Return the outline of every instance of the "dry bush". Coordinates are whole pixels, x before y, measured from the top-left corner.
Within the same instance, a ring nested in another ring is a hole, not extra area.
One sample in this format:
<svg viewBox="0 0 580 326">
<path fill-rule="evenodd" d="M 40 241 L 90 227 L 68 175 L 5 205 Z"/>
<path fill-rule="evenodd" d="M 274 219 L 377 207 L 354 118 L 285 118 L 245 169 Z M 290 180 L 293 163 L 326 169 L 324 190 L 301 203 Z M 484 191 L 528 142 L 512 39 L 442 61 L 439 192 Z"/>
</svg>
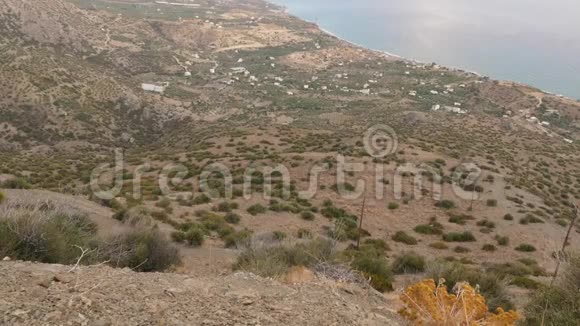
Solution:
<svg viewBox="0 0 580 326">
<path fill-rule="evenodd" d="M 457 283 L 453 289 L 452 293 L 449 293 L 446 286 L 441 281 L 437 286 L 434 280 L 428 279 L 415 284 L 408 287 L 400 297 L 406 307 L 399 311 L 402 316 L 418 325 L 515 325 L 516 321 L 520 318 L 517 312 L 511 310 L 506 312 L 501 308 L 497 309 L 496 313 L 490 312 L 485 299 L 477 289 L 464 282 Z"/>
</svg>

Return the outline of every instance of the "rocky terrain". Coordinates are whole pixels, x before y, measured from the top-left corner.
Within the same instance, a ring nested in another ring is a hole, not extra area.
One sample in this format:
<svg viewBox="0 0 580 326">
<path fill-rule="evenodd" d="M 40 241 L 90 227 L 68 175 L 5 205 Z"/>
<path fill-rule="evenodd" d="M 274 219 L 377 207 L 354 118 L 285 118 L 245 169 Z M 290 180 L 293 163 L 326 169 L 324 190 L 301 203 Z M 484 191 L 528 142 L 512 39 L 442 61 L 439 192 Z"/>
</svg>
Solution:
<svg viewBox="0 0 580 326">
<path fill-rule="evenodd" d="M 580 199 L 580 102 L 550 94 L 528 85 L 496 80 L 464 71 L 404 59 L 352 45 L 320 30 L 316 25 L 288 15 L 284 9 L 261 0 L 209 0 L 169 2 L 148 0 L 0 0 L 0 213 L 0 235 L 13 237 L 14 254 L 44 262 L 75 263 L 77 245 L 108 249 L 109 237 L 134 230 L 142 233 L 121 239 L 134 244 L 171 243 L 172 270 L 186 275 L 138 274 L 102 266 L 77 269 L 66 276 L 87 276 L 80 293 L 68 282 L 52 282 L 48 287 L 14 277 L 21 271 L 48 277 L 70 268 L 9 262 L 2 265 L 15 291 L 6 297 L 6 323 L 46 317 L 82 319 L 105 324 L 110 310 L 121 316 L 119 301 L 131 306 L 132 322 L 172 317 L 161 313 L 172 308 L 192 322 L 217 322 L 230 313 L 227 302 L 243 316 L 258 314 L 256 324 L 339 324 L 380 322 L 382 305 L 373 295 L 350 294 L 319 280 L 307 285 L 285 285 L 240 274 L 229 275 L 251 241 L 263 240 L 285 254 L 313 239 L 331 240 L 337 252 L 336 261 L 368 275 L 382 274 L 374 285 L 386 293 L 424 277 L 437 278 L 430 266 L 450 263 L 478 281 L 477 275 L 489 275 L 488 283 L 503 285 L 498 307 L 523 308 L 536 291 L 550 282 L 550 276 L 567 256 L 561 248 L 569 229 L 567 248 L 580 249 L 580 230 L 574 206 Z M 14 224 L 29 223 L 33 232 L 47 211 L 58 223 L 61 215 L 46 208 L 61 207 L 86 223 L 78 230 L 45 224 L 65 255 L 38 255 L 38 250 L 22 254 Z M 13 306 L 34 300 L 52 300 L 52 295 L 73 299 L 74 313 L 45 307 L 37 317 L 32 306 Z M 246 306 L 220 286 L 221 282 L 259 293 Z M 125 283 L 136 286 L 117 293 L 115 305 L 98 296 L 99 289 L 125 289 Z M 144 308 L 138 300 L 141 287 L 160 302 L 160 307 Z M 369 131 L 378 126 L 388 127 L 390 141 L 378 141 Z M 196 284 L 198 276 L 214 293 L 184 288 L 183 283 Z M 255 274 L 284 274 L 284 268 L 265 271 L 255 264 Z M 78 294 L 98 285 L 86 294 L 96 311 L 89 309 Z M 297 309 L 268 309 L 278 299 Z M 319 300 L 316 314 L 312 303 L 320 292 L 336 301 Z M 182 291 L 191 291 L 195 301 L 179 300 Z M 350 295 L 355 297 L 341 310 L 335 304 Z M 360 167 L 344 174 L 342 162 Z M 139 259 L 155 252 L 131 250 Z M 123 266 L 141 267 L 141 261 L 125 261 Z M 350 196 L 363 181 L 366 187 L 356 196 Z M 45 294 L 37 296 L 19 292 L 21 288 Z M 101 196 L 99 189 L 112 189 L 110 196 Z M 280 298 L 269 292 L 271 287 L 284 295 Z M 302 292 L 309 300 L 293 297 Z M 302 194 L 314 188 L 312 197 Z M 241 325 L 255 319 L 240 319 Z"/>
<path fill-rule="evenodd" d="M 136 273 L 128 269 L 115 269 L 103 266 L 78 267 L 71 271 L 71 266 L 51 265 L 5 261 L 0 263 L 0 325 L 84 325 L 95 326 L 118 325 L 323 325 L 404 325 L 383 297 L 371 289 L 312 277 L 300 283 L 287 284 L 246 273 L 237 273 L 224 277 L 195 278 L 184 275 L 165 273 Z"/>
</svg>

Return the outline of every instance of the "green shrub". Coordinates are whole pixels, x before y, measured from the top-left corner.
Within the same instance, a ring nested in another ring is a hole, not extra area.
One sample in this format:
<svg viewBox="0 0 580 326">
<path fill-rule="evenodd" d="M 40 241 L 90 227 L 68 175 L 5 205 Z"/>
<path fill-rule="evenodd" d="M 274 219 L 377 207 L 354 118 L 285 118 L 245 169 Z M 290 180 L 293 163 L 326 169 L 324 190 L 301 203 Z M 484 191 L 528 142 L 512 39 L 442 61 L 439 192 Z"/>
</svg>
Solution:
<svg viewBox="0 0 580 326">
<path fill-rule="evenodd" d="M 202 245 L 204 241 L 205 235 L 204 231 L 200 228 L 198 227 L 193 227 L 188 230 L 185 234 L 185 240 L 188 244 L 189 245 L 193 247 L 198 247 Z"/>
<path fill-rule="evenodd" d="M 393 240 L 397 242 L 404 243 L 408 245 L 416 245 L 418 242 L 415 238 L 407 234 L 406 232 L 402 231 L 398 231 L 392 237 Z"/>
<path fill-rule="evenodd" d="M 507 213 L 509 214 L 505 214 L 503 218 L 503 219 L 508 221 L 512 221 L 514 218 L 511 214 Z"/>
<path fill-rule="evenodd" d="M 497 200 L 493 199 L 489 199 L 486 201 L 486 205 L 489 207 L 496 207 L 497 205 Z"/>
<path fill-rule="evenodd" d="M 497 248 L 492 244 L 487 244 L 483 245 L 482 249 L 483 251 L 492 252 L 496 251 Z"/>
<path fill-rule="evenodd" d="M 387 243 L 384 240 L 380 239 L 367 239 L 363 242 L 362 249 L 363 250 L 367 250 L 371 249 L 371 248 L 375 250 L 379 253 L 381 253 L 385 251 L 389 251 L 391 250 Z"/>
<path fill-rule="evenodd" d="M 520 219 L 519 223 L 523 225 L 526 225 L 531 223 L 534 224 L 545 223 L 543 220 L 531 214 L 527 214 L 526 216 Z"/>
<path fill-rule="evenodd" d="M 211 202 L 211 198 L 205 194 L 201 194 L 201 195 L 195 197 L 192 202 L 194 206 L 195 205 L 199 205 L 206 204 Z"/>
<path fill-rule="evenodd" d="M 496 242 L 497 240 L 498 245 L 503 246 L 507 246 L 509 243 L 509 237 L 507 236 L 502 236 L 496 235 L 495 238 Z"/>
<path fill-rule="evenodd" d="M 284 240 L 287 236 L 285 232 L 281 231 L 274 231 L 273 234 L 273 238 L 278 241 L 280 241 Z"/>
<path fill-rule="evenodd" d="M 577 325 L 580 318 L 580 285 L 580 257 L 577 253 L 573 253 L 570 258 L 568 264 L 562 265 L 563 269 L 554 286 L 548 287 L 541 287 L 535 293 L 529 303 L 525 308 L 525 325 L 541 325 L 543 320 L 543 325 Z"/>
<path fill-rule="evenodd" d="M 455 207 L 456 206 L 454 202 L 450 200 L 442 200 L 435 203 L 436 208 L 437 207 L 445 209 L 451 209 Z"/>
<path fill-rule="evenodd" d="M 251 206 L 246 211 L 252 215 L 256 216 L 256 215 L 265 213 L 267 210 L 265 207 L 260 204 L 256 204 Z"/>
<path fill-rule="evenodd" d="M 238 214 L 232 212 L 228 212 L 224 217 L 225 221 L 228 223 L 233 224 L 237 224 L 240 222 L 241 218 Z"/>
<path fill-rule="evenodd" d="M 247 243 L 240 254 L 234 267 L 234 270 L 244 270 L 265 277 L 274 277 L 281 276 L 287 273 L 290 267 L 297 266 L 313 267 L 315 265 L 322 262 L 332 262 L 335 257 L 334 242 L 324 239 L 317 239 L 304 243 L 302 243 L 291 246 L 279 244 L 273 245 L 265 245 L 257 243 Z"/>
<path fill-rule="evenodd" d="M 30 189 L 31 185 L 25 179 L 21 178 L 14 178 L 6 180 L 4 182 L 0 183 L 0 188 L 13 189 Z"/>
<path fill-rule="evenodd" d="M 81 253 L 76 246 L 89 249 L 92 241 L 96 235 L 96 225 L 86 215 L 73 211 L 69 212 L 65 211 L 60 212 L 55 209 L 35 207 L 31 210 L 23 209 L 14 210 L 14 216 L 9 218 L 0 218 L 0 256 L 21 260 L 60 264 L 68 264 L 75 263 Z M 92 258 L 87 257 L 87 261 Z"/>
<path fill-rule="evenodd" d="M 4 193 L 0 191 L 0 203 L 2 203 L 4 201 L 5 197 Z"/>
<path fill-rule="evenodd" d="M 534 290 L 539 289 L 542 285 L 542 284 L 525 276 L 518 276 L 514 278 L 513 279 L 510 284 L 522 288 Z"/>
<path fill-rule="evenodd" d="M 370 279 L 371 286 L 380 292 L 391 291 L 393 290 L 392 281 L 393 283 L 393 276 L 392 271 L 388 263 L 384 257 L 376 255 L 372 253 L 362 252 L 355 257 L 351 265 L 354 269 L 362 273 L 366 278 Z"/>
<path fill-rule="evenodd" d="M 234 231 L 227 234 L 222 237 L 225 243 L 226 248 L 234 248 L 242 246 L 251 239 L 252 233 L 251 231 L 247 230 L 244 230 L 240 231 Z"/>
<path fill-rule="evenodd" d="M 462 214 L 460 215 L 449 213 L 449 222 L 461 225 L 465 225 L 467 222 L 467 220 L 473 220 L 474 218 L 473 216 L 469 215 Z"/>
<path fill-rule="evenodd" d="M 521 244 L 515 248 L 515 250 L 523 252 L 532 252 L 536 251 L 536 249 L 533 245 L 527 244 Z"/>
<path fill-rule="evenodd" d="M 395 202 L 390 202 L 388 205 L 388 209 L 390 210 L 394 210 L 399 208 L 399 204 Z"/>
<path fill-rule="evenodd" d="M 155 227 L 150 229 L 133 229 L 111 237 L 101 244 L 100 252 L 102 256 L 101 259 L 106 258 L 117 267 L 127 267 L 137 271 L 146 272 L 163 271 L 179 263 L 180 259 L 177 248 L 171 245 Z M 125 248 L 130 249 L 125 252 Z"/>
<path fill-rule="evenodd" d="M 235 209 L 236 209 L 239 207 L 237 203 L 233 202 L 232 203 L 228 202 L 220 202 L 217 206 L 213 207 L 214 212 L 215 211 L 222 212 L 228 212 L 228 213 Z"/>
<path fill-rule="evenodd" d="M 472 233 L 468 231 L 466 231 L 462 233 L 454 232 L 450 232 L 446 234 L 443 235 L 443 240 L 447 242 L 472 242 L 476 241 L 476 240 Z"/>
<path fill-rule="evenodd" d="M 314 220 L 315 216 L 312 212 L 308 211 L 305 211 L 301 213 L 301 218 L 305 220 L 311 221 Z"/>
<path fill-rule="evenodd" d="M 465 247 L 461 246 L 457 246 L 454 248 L 454 252 L 459 253 L 467 253 L 471 251 L 471 250 Z"/>
<path fill-rule="evenodd" d="M 440 223 L 436 222 L 432 222 L 431 224 L 425 224 L 417 225 L 414 229 L 415 232 L 420 234 L 433 235 L 439 235 L 443 233 L 443 227 Z"/>
<path fill-rule="evenodd" d="M 426 263 L 425 258 L 413 252 L 404 253 L 396 258 L 392 266 L 393 272 L 397 274 L 416 273 L 424 272 Z"/>
<path fill-rule="evenodd" d="M 479 221 L 475 224 L 478 226 L 484 227 L 490 229 L 496 228 L 495 227 L 495 223 L 486 219 L 484 219 Z"/>
</svg>

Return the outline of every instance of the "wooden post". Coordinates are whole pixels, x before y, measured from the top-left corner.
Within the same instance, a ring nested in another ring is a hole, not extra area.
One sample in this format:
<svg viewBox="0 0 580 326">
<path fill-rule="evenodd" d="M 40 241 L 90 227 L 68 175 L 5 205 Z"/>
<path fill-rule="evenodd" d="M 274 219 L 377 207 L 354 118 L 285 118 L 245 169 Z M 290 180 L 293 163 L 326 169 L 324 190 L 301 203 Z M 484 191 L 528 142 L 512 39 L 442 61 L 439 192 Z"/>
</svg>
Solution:
<svg viewBox="0 0 580 326">
<path fill-rule="evenodd" d="M 363 196 L 363 201 L 361 211 L 359 224 L 357 242 L 356 247 L 357 251 L 360 247 L 360 240 L 362 236 L 362 225 L 364 216 L 364 212 L 366 200 L 366 195 L 364 198 Z"/>
<path fill-rule="evenodd" d="M 580 210 L 577 205 L 578 204 L 573 204 L 575 211 L 575 215 L 571 221 L 560 252 L 557 256 L 557 263 L 556 268 L 553 275 L 550 284 L 550 288 L 554 285 L 560 269 L 561 261 L 561 257 L 559 257 L 560 253 L 563 255 L 565 254 L 565 250 L 568 244 L 572 229 L 575 225 L 575 223 L 578 218 L 580 214 Z M 545 315 L 547 311 L 548 307 L 548 301 L 546 301 L 542 315 L 541 325 L 544 326 L 545 324 Z"/>
</svg>

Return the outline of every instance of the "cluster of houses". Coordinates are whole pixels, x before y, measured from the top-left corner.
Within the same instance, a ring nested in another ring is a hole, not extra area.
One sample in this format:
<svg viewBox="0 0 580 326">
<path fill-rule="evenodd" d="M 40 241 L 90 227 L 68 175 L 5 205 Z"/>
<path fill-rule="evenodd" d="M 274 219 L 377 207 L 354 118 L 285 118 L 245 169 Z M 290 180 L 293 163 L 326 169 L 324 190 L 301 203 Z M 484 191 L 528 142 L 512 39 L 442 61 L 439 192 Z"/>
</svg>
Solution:
<svg viewBox="0 0 580 326">
<path fill-rule="evenodd" d="M 444 106 L 437 104 L 433 105 L 431 109 L 431 110 L 436 112 L 437 111 L 443 110 L 447 112 L 459 114 L 465 114 L 468 112 L 467 111 L 461 108 L 461 103 L 454 103 L 455 106 Z"/>
</svg>

